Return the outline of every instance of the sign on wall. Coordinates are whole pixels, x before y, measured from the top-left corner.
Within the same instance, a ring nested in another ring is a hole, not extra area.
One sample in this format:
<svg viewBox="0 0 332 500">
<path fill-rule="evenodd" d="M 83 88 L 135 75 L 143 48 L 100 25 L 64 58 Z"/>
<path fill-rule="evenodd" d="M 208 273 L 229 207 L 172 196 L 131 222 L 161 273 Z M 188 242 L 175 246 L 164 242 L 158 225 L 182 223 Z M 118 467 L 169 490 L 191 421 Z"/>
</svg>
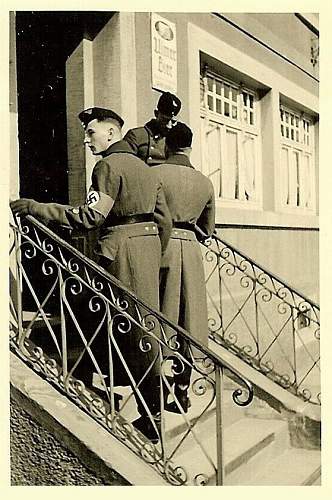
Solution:
<svg viewBox="0 0 332 500">
<path fill-rule="evenodd" d="M 166 91 L 177 93 L 177 55 L 176 32 L 175 24 L 160 16 L 152 12 L 151 17 L 151 26 L 152 68 L 152 87 L 157 90 Z"/>
</svg>

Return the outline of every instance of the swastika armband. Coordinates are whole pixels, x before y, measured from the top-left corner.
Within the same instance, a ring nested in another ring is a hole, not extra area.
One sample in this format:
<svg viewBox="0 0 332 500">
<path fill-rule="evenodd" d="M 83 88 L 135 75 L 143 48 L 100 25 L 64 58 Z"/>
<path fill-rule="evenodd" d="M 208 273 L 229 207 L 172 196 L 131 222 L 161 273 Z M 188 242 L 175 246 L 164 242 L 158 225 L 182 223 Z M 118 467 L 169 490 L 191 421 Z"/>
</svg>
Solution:
<svg viewBox="0 0 332 500">
<path fill-rule="evenodd" d="M 106 217 L 112 208 L 115 201 L 108 195 L 102 192 L 91 190 L 87 195 L 85 204 L 105 217 Z"/>
</svg>

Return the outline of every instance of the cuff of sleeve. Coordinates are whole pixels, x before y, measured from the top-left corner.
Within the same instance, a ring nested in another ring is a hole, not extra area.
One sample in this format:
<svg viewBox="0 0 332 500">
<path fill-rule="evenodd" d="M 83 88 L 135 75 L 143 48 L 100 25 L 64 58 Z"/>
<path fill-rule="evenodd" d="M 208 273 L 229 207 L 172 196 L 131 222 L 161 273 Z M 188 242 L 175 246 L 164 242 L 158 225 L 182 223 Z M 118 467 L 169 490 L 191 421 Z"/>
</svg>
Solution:
<svg viewBox="0 0 332 500">
<path fill-rule="evenodd" d="M 34 216 L 37 216 L 38 214 L 38 205 L 40 205 L 40 203 L 39 203 L 34 200 L 29 200 L 29 213 Z"/>
<path fill-rule="evenodd" d="M 51 203 L 42 203 L 31 200 L 30 204 L 29 211 L 32 215 L 45 220 L 46 221 L 54 221 L 63 226 L 69 226 L 65 211 L 66 207 L 67 206 L 63 206 Z"/>
</svg>

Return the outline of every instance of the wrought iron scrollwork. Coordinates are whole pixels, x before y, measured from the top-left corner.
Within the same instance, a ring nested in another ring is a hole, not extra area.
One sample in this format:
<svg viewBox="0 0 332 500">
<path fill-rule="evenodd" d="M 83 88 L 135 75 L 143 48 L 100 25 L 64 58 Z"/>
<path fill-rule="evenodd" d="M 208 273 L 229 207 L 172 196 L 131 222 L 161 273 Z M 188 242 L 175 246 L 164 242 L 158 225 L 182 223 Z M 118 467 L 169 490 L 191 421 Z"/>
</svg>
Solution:
<svg viewBox="0 0 332 500">
<path fill-rule="evenodd" d="M 217 474 L 214 452 L 206 445 L 204 433 L 200 429 L 211 415 L 219 415 L 218 378 L 224 367 L 223 360 L 157 312 L 142 303 L 115 279 L 61 240 L 41 224 L 29 218 L 19 227 L 13 226 L 16 241 L 12 249 L 19 276 L 35 302 L 35 309 L 28 323 L 23 321 L 22 310 L 17 308 L 17 331 L 11 335 L 11 347 L 26 361 L 113 435 L 166 479 L 170 485 L 204 485 L 213 483 Z M 214 312 L 209 315 L 209 326 L 213 339 L 268 375 L 284 387 L 288 386 L 303 399 L 320 404 L 320 393 L 316 396 L 306 384 L 309 375 L 319 367 L 316 357 L 312 356 L 308 369 L 301 378 L 295 378 L 293 362 L 288 370 L 280 370 L 273 351 L 291 332 L 293 345 L 298 338 L 298 314 L 304 314 L 310 323 L 310 333 L 315 341 L 319 341 L 319 308 L 297 294 L 229 246 L 215 238 L 208 241 L 204 258 L 212 270 L 207 278 L 224 293 L 228 293 L 231 299 L 228 303 L 223 295 L 215 297 L 213 289 L 210 294 Z M 157 362 L 160 369 L 160 397 L 161 423 L 155 424 L 155 412 L 143 390 L 148 373 Z M 232 393 L 232 399 L 238 407 L 249 405 L 253 398 L 253 385 L 234 369 L 228 368 L 240 385 Z M 157 438 L 155 444 L 134 426 L 139 409 L 144 408 L 147 418 L 155 428 Z M 193 408 L 184 410 L 176 390 L 177 379 L 187 372 L 191 373 L 187 390 Z M 134 349 L 138 364 L 144 356 L 152 360 L 146 370 L 137 378 L 128 359 L 127 343 Z M 30 263 L 34 258 L 45 288 L 41 291 L 35 288 L 26 260 Z M 195 446 L 196 467 L 192 469 L 183 462 L 188 446 Z M 125 378 L 127 391 L 116 404 L 117 376 Z M 167 426 L 174 418 L 178 420 L 179 435 L 174 437 Z M 262 343 L 261 322 L 268 325 L 270 338 Z M 177 415 L 170 413 L 167 408 L 173 401 Z M 42 320 L 42 334 L 38 335 L 37 318 Z M 278 328 L 274 329 L 271 317 L 279 319 Z M 187 347 L 185 354 L 182 350 L 183 342 Z M 221 440 L 217 432 L 214 441 Z"/>
<path fill-rule="evenodd" d="M 319 306 L 282 281 L 252 260 L 243 255 L 230 245 L 214 235 L 206 246 L 207 251 L 203 254 L 207 270 L 206 282 L 209 314 L 209 328 L 211 340 L 229 349 L 246 362 L 292 393 L 314 404 L 319 404 L 319 398 L 314 393 L 317 387 L 310 387 L 314 371 L 316 379 L 319 378 L 319 352 L 314 342 L 319 341 Z M 297 382 L 301 378 L 301 392 L 297 388 Z M 210 266 L 212 261 L 219 264 L 214 267 Z M 307 328 L 304 334 L 300 329 Z M 301 360 L 300 366 L 297 358 Z M 303 371 L 307 374 L 302 376 Z"/>
</svg>

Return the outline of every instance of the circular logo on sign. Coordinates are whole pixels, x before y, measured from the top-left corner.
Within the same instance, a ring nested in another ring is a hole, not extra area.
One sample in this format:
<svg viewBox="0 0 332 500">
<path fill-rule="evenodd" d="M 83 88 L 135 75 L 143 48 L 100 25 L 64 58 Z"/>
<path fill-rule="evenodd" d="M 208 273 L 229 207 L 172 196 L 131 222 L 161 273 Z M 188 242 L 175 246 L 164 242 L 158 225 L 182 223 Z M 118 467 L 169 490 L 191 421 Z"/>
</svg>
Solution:
<svg viewBox="0 0 332 500">
<path fill-rule="evenodd" d="M 174 36 L 173 32 L 169 25 L 168 26 L 165 22 L 159 21 L 158 20 L 155 24 L 155 28 L 156 30 L 162 38 L 168 41 L 169 41 L 173 40 Z"/>
<path fill-rule="evenodd" d="M 86 203 L 89 207 L 96 205 L 100 199 L 100 196 L 98 192 L 96 191 L 90 191 L 87 196 Z"/>
</svg>

